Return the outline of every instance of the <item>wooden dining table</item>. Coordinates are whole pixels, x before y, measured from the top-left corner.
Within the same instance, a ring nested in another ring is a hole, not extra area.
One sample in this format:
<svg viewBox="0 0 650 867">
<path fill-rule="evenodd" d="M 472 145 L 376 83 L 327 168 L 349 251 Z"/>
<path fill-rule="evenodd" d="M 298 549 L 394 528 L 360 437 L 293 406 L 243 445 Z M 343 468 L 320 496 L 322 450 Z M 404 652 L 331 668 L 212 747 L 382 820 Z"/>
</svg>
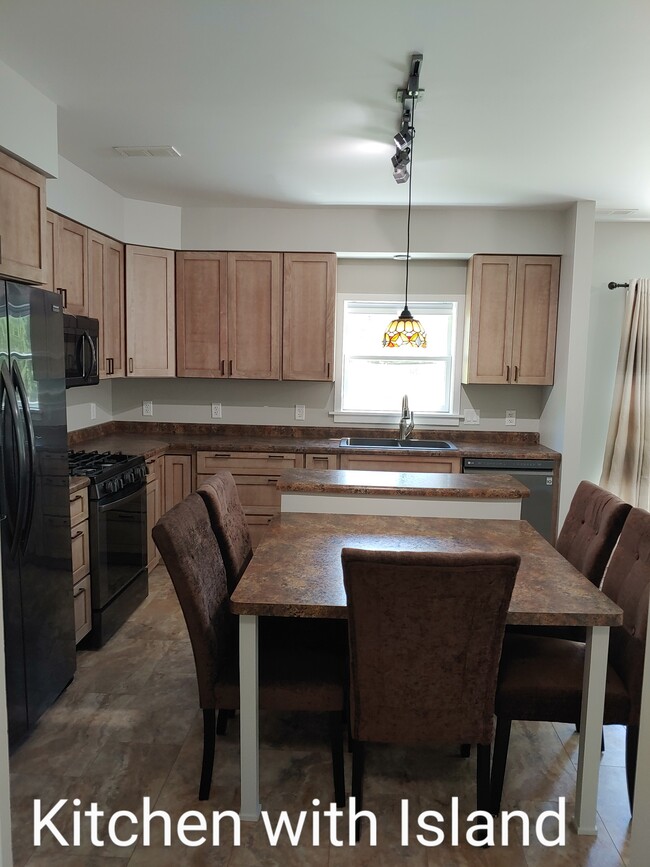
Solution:
<svg viewBox="0 0 650 867">
<path fill-rule="evenodd" d="M 507 623 L 521 625 L 573 625 L 586 627 L 587 635 L 575 805 L 575 825 L 579 834 L 596 834 L 596 809 L 607 660 L 610 627 L 622 623 L 622 610 L 580 573 L 525 521 L 507 520 L 287 513 L 273 519 L 231 598 L 232 612 L 239 615 L 240 639 L 241 819 L 255 821 L 260 817 L 258 671 L 258 616 L 312 617 L 346 619 L 347 611 L 340 552 L 345 547 L 365 549 L 441 552 L 516 552 L 522 558 L 508 612 Z M 399 586 L 395 586 L 396 605 L 399 605 Z"/>
</svg>

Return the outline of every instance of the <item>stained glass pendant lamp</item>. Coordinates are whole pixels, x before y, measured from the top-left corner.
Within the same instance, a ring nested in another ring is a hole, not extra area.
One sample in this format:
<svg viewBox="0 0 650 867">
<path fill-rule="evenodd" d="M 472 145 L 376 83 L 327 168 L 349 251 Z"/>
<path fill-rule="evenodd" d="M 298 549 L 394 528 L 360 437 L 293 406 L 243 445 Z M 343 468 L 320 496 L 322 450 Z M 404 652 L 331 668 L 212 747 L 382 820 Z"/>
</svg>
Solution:
<svg viewBox="0 0 650 867">
<path fill-rule="evenodd" d="M 405 304 L 401 314 L 390 322 L 384 334 L 383 345 L 388 348 L 396 348 L 404 346 L 412 346 L 418 348 L 426 348 L 426 334 L 421 324 L 411 313 L 408 308 L 408 294 L 410 251 L 410 231 L 412 196 L 413 150 L 415 134 L 414 119 L 415 105 L 419 92 L 419 71 L 422 59 L 422 55 L 413 55 L 410 75 L 407 86 L 402 92 L 403 101 L 411 99 L 411 110 L 404 107 L 402 129 L 395 138 L 398 151 L 393 159 L 395 181 L 403 184 L 406 167 L 403 155 L 405 151 L 409 151 L 410 161 L 410 171 L 408 176 L 407 244 L 406 249 L 405 284 Z M 405 124 L 409 135 L 405 136 Z M 405 141 L 411 150 L 401 143 Z"/>
</svg>

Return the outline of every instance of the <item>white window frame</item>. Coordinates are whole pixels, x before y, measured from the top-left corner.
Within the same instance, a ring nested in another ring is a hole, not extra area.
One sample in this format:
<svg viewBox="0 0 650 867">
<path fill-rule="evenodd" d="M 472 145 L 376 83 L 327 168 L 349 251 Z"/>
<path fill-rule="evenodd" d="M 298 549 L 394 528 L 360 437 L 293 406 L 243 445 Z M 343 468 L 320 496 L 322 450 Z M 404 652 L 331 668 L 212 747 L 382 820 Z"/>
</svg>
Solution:
<svg viewBox="0 0 650 867">
<path fill-rule="evenodd" d="M 396 294 L 370 294 L 364 293 L 337 293 L 335 356 L 335 376 L 334 409 L 330 414 L 336 423 L 351 423 L 377 426 L 398 424 L 401 416 L 401 406 L 395 408 L 395 412 L 358 412 L 342 410 L 342 378 L 344 310 L 346 301 L 376 302 L 394 304 L 396 317 L 403 306 L 403 299 Z M 451 405 L 449 413 L 415 413 L 415 427 L 458 427 L 462 418 L 460 414 L 461 378 L 463 343 L 464 311 L 465 301 L 464 296 L 447 294 L 443 295 L 436 294 L 431 296 L 414 295 L 411 299 L 414 307 L 418 302 L 453 302 L 457 304 L 456 324 L 451 376 Z"/>
</svg>

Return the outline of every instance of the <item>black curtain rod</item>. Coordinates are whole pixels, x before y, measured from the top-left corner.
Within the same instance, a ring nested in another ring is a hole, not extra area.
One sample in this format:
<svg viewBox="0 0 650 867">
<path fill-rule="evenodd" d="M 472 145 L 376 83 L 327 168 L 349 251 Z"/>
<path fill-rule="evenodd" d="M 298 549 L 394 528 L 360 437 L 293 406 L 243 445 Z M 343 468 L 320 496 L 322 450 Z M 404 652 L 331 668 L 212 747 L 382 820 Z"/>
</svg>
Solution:
<svg viewBox="0 0 650 867">
<path fill-rule="evenodd" d="M 630 283 L 616 283 L 612 281 L 608 283 L 608 287 L 611 291 L 612 290 L 616 288 L 629 288 Z"/>
</svg>

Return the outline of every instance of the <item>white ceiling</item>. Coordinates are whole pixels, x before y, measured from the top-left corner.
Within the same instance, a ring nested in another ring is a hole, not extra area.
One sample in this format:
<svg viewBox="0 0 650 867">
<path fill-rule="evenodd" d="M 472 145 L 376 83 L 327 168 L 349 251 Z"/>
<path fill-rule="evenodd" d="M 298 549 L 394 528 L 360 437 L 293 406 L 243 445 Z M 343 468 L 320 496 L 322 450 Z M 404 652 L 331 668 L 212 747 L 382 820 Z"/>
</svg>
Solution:
<svg viewBox="0 0 650 867">
<path fill-rule="evenodd" d="M 424 54 L 420 83 L 426 92 L 417 105 L 413 195 L 414 205 L 560 206 L 578 199 L 595 199 L 598 209 L 636 209 L 631 218 L 650 218 L 650 49 L 650 2 L 644 0 L 445 0 L 137 0 L 0 0 L 0 58 L 59 105 L 59 151 L 63 156 L 127 197 L 180 205 L 243 206 L 404 205 L 407 187 L 394 184 L 391 171 L 392 139 L 401 118 L 394 91 L 405 83 L 412 52 Z M 183 158 L 124 158 L 112 153 L 113 145 L 174 145 Z"/>
</svg>

